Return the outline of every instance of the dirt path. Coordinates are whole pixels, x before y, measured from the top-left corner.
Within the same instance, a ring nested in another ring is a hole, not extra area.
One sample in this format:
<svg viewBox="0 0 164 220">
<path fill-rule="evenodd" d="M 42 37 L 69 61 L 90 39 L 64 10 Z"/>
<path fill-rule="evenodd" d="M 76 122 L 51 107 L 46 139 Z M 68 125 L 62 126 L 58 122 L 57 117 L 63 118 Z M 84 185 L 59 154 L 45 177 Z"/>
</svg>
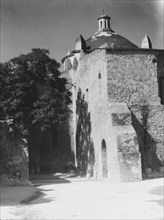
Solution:
<svg viewBox="0 0 164 220">
<path fill-rule="evenodd" d="M 116 184 L 107 182 L 93 181 L 78 181 L 45 185 L 45 184 L 38 187 L 43 193 L 38 199 L 32 201 L 30 204 L 26 205 L 8 206 L 2 207 L 1 219 L 20 219 L 24 220 L 39 219 L 51 220 L 56 219 L 116 219 L 123 219 L 144 219 L 150 220 L 163 219 L 164 215 L 163 208 L 163 190 L 164 180 L 163 178 L 157 179 L 140 182 L 132 183 Z"/>
</svg>

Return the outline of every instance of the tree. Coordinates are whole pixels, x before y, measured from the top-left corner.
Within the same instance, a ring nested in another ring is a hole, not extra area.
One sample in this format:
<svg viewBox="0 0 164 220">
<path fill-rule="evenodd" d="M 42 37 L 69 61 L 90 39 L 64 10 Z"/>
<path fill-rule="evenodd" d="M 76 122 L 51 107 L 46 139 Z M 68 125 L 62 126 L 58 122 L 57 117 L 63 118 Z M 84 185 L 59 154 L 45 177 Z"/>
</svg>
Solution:
<svg viewBox="0 0 164 220">
<path fill-rule="evenodd" d="M 1 102 L 0 107 L 1 110 L 0 115 L 2 117 L 12 118 L 15 125 L 20 128 L 25 133 L 23 134 L 28 134 L 31 125 L 36 124 L 43 130 L 54 125 L 63 119 L 67 110 L 67 105 L 71 102 L 70 97 L 70 93 L 66 87 L 67 83 L 66 79 L 61 77 L 61 74 L 59 70 L 60 65 L 55 59 L 51 59 L 48 55 L 50 51 L 43 49 L 32 49 L 32 52 L 25 55 L 21 55 L 17 57 L 12 59 L 8 62 L 4 64 L 0 64 L 0 84 L 1 94 L 0 98 Z"/>
<path fill-rule="evenodd" d="M 33 128 L 37 126 L 42 132 L 57 125 L 59 122 L 64 120 L 67 114 L 68 110 L 67 106 L 70 104 L 71 100 L 70 98 L 71 94 L 67 88 L 67 83 L 66 79 L 61 77 L 61 74 L 59 70 L 60 64 L 56 60 L 49 57 L 49 51 L 44 49 L 34 49 L 29 53 L 16 57 L 5 63 L 0 65 L 0 119 L 12 119 L 14 125 L 21 133 L 22 137 L 26 137 L 30 145 L 31 132 Z"/>
</svg>

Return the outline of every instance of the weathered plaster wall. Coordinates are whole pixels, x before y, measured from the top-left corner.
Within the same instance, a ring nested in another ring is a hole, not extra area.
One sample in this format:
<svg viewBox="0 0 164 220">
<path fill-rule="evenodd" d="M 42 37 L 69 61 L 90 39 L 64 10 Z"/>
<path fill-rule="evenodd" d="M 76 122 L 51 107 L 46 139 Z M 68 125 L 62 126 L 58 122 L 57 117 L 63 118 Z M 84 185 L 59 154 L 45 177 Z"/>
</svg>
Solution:
<svg viewBox="0 0 164 220">
<path fill-rule="evenodd" d="M 73 80 L 76 86 L 75 97 L 77 97 L 77 93 L 81 90 L 84 99 L 88 106 L 88 114 L 90 114 L 90 120 L 91 124 L 90 129 L 90 138 L 93 144 L 95 156 L 94 173 L 94 177 L 102 177 L 102 141 L 105 140 L 107 148 L 107 160 L 108 174 L 108 178 L 115 179 L 120 179 L 119 169 L 118 164 L 117 146 L 116 140 L 114 136 L 114 131 L 111 126 L 111 116 L 109 110 L 109 106 L 107 96 L 107 84 L 105 58 L 105 50 L 99 50 L 93 52 L 90 54 L 81 57 L 77 71 L 73 75 L 74 79 Z M 76 109 L 77 116 L 79 114 Z M 77 129 L 76 132 L 77 135 Z"/>
<path fill-rule="evenodd" d="M 74 57 L 71 57 L 68 63 L 72 65 L 67 66 L 68 73 L 67 78 L 71 78 L 73 98 L 73 103 L 71 107 L 73 112 L 72 117 L 71 133 L 75 135 L 71 144 L 75 144 L 75 152 L 77 160 L 77 165 L 84 175 L 89 173 L 92 176 L 102 178 L 104 174 L 103 167 L 107 167 L 107 177 L 112 180 L 124 181 L 137 180 L 141 180 L 140 171 L 140 164 L 135 163 L 135 167 L 137 170 L 136 174 L 131 170 L 131 175 L 121 169 L 118 160 L 120 156 L 118 153 L 118 144 L 123 144 L 125 140 L 118 141 L 119 138 L 124 136 L 125 139 L 127 129 L 120 134 L 113 124 L 111 105 L 108 100 L 107 79 L 107 70 L 105 50 L 97 50 L 89 54 L 85 54 L 81 51 L 76 57 L 78 65 L 74 68 Z M 131 135 L 132 139 L 137 135 L 130 124 L 127 128 L 132 130 Z M 103 158 L 103 142 L 106 146 L 106 159 Z M 120 171 L 124 172 L 121 177 Z M 127 147 L 131 147 L 130 143 Z"/>
<path fill-rule="evenodd" d="M 128 52 L 107 52 L 107 58 L 108 80 L 108 90 L 109 100 L 115 102 L 121 102 L 123 101 L 131 105 L 135 104 L 146 104 L 146 103 L 154 105 L 160 104 L 159 91 L 158 91 L 157 68 L 157 64 L 152 60 L 156 59 L 156 55 L 152 54 L 138 53 L 132 52 Z"/>
<path fill-rule="evenodd" d="M 102 164 L 104 159 L 102 159 L 102 147 L 104 140 L 107 147 L 107 160 L 108 178 L 117 180 L 128 181 L 141 180 L 141 168 L 140 157 L 142 160 L 142 171 L 144 172 L 149 167 L 156 171 L 161 165 L 163 160 L 163 128 L 164 108 L 161 104 L 161 99 L 159 95 L 159 82 L 157 72 L 157 54 L 152 52 L 120 51 L 106 51 L 103 49 L 98 49 L 89 54 L 85 54 L 82 50 L 70 57 L 65 62 L 68 77 L 72 86 L 73 101 L 71 108 L 73 113 L 70 121 L 71 135 L 72 137 L 71 142 L 72 148 L 75 153 L 77 159 L 76 164 L 82 171 L 82 175 L 91 171 L 91 176 L 99 177 L 103 176 Z M 127 113 L 126 111 L 127 105 L 130 110 L 128 118 L 128 124 L 117 124 L 120 114 L 115 110 L 121 108 L 116 105 L 125 105 L 122 111 L 120 123 Z M 111 110 L 114 105 L 115 111 Z"/>
<path fill-rule="evenodd" d="M 155 53 L 154 54 L 150 52 L 145 53 L 139 52 L 113 52 L 107 51 L 107 64 L 108 86 L 108 96 L 109 102 L 123 102 L 128 104 L 128 106 L 132 113 L 132 122 L 135 130 L 136 130 L 142 158 L 142 167 L 144 171 L 148 167 L 156 170 L 161 164 L 164 159 L 164 107 L 161 103 L 159 95 L 159 88 L 157 70 L 157 57 Z"/>
</svg>

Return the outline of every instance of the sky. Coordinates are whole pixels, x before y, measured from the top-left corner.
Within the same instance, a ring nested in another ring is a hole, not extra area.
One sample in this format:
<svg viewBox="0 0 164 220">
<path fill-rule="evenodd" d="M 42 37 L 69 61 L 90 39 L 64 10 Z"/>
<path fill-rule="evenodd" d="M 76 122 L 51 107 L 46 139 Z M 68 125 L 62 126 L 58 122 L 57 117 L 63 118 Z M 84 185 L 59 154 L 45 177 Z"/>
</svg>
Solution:
<svg viewBox="0 0 164 220">
<path fill-rule="evenodd" d="M 101 0 L 0 0 L 0 47 L 0 54 L 1 62 L 5 62 L 12 58 L 17 56 L 20 54 L 26 54 L 33 48 L 42 48 L 49 49 L 50 53 L 50 57 L 54 58 L 61 63 L 61 59 L 66 55 L 69 50 L 74 50 L 74 43 L 77 37 L 81 34 L 86 39 L 93 35 L 97 31 L 98 27 L 97 18 L 104 12 L 111 17 L 111 28 L 117 33 L 121 35 L 140 47 L 142 40 L 146 34 L 150 37 L 154 49 L 164 49 L 164 0 Z"/>
</svg>

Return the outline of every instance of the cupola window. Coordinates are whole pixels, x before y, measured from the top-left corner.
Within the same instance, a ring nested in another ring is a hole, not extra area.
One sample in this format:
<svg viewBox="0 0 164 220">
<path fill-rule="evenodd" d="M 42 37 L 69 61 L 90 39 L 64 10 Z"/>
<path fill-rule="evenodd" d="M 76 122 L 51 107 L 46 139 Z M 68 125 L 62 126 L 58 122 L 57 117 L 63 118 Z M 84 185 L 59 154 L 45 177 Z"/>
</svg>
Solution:
<svg viewBox="0 0 164 220">
<path fill-rule="evenodd" d="M 101 26 L 100 26 L 102 30 L 102 21 L 100 22 L 101 24 Z"/>
<path fill-rule="evenodd" d="M 100 31 L 104 29 L 109 29 L 110 31 L 110 20 L 111 18 L 110 17 L 106 15 L 103 15 L 98 18 L 99 23 L 98 21 L 99 27 L 99 29 Z"/>
</svg>

